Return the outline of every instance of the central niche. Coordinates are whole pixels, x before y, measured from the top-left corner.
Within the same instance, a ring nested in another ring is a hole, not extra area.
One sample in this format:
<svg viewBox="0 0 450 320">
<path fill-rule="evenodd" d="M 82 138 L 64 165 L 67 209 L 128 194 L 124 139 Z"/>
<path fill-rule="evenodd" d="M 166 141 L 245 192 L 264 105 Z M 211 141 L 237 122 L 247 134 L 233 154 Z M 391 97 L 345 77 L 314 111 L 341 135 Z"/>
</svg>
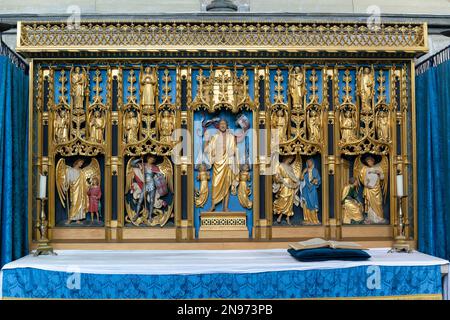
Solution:
<svg viewBox="0 0 450 320">
<path fill-rule="evenodd" d="M 193 114 L 193 145 L 195 202 L 194 217 L 195 237 L 201 237 L 206 231 L 213 235 L 215 231 L 225 230 L 239 232 L 244 237 L 251 237 L 253 225 L 253 207 L 254 193 L 253 188 L 255 159 L 254 152 L 256 151 L 253 139 L 253 127 L 255 107 L 254 99 L 255 93 L 254 69 L 236 66 L 235 68 L 210 68 L 205 70 L 201 68 L 192 70 L 192 84 L 193 99 L 190 107 Z"/>
</svg>

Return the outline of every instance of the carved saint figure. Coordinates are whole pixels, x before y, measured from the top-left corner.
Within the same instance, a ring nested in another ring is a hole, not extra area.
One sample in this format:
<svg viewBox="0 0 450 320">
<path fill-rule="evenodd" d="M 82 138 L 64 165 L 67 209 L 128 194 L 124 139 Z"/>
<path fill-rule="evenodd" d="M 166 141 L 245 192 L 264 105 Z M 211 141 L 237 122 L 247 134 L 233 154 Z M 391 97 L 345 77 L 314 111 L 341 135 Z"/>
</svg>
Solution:
<svg viewBox="0 0 450 320">
<path fill-rule="evenodd" d="M 58 143 L 64 143 L 68 141 L 69 139 L 69 116 L 68 112 L 64 109 L 62 109 L 57 112 L 56 113 L 56 117 L 54 121 L 54 131 L 55 141 Z"/>
<path fill-rule="evenodd" d="M 153 113 L 155 109 L 156 100 L 156 96 L 157 78 L 156 71 L 151 69 L 150 67 L 146 67 L 143 74 L 142 73 L 140 77 L 141 91 L 141 104 L 143 108 L 146 113 Z"/>
<path fill-rule="evenodd" d="M 290 75 L 289 80 L 290 78 L 289 85 L 289 90 L 291 97 L 292 101 L 292 105 L 294 109 L 302 109 L 303 103 L 303 98 L 305 93 L 304 84 L 304 77 L 303 73 L 300 68 L 301 67 L 295 67 L 294 72 Z"/>
<path fill-rule="evenodd" d="M 342 194 L 342 202 L 343 224 L 360 223 L 364 221 L 363 210 L 363 205 L 359 202 L 358 198 L 358 194 L 357 190 L 358 182 L 354 177 L 350 177 L 348 184 L 344 188 Z"/>
<path fill-rule="evenodd" d="M 297 154 L 297 157 L 289 156 L 285 157 L 282 162 L 278 166 L 274 178 L 273 189 L 273 193 L 275 193 L 275 199 L 273 205 L 273 214 L 278 215 L 277 222 L 281 224 L 282 216 L 286 215 L 286 220 L 289 225 L 291 224 L 290 219 L 294 214 L 294 205 L 298 206 L 300 203 L 300 199 L 297 193 L 300 185 L 301 163 L 301 158 Z"/>
<path fill-rule="evenodd" d="M 237 193 L 239 202 L 243 208 L 247 208 L 248 209 L 252 208 L 252 202 L 249 198 L 249 197 L 251 193 L 251 189 L 248 185 L 248 182 L 251 181 L 250 168 L 248 164 L 243 164 L 239 173 L 238 180 L 238 188 Z M 236 195 L 236 192 L 232 193 Z"/>
<path fill-rule="evenodd" d="M 315 167 L 313 159 L 308 159 L 306 162 L 307 167 L 303 170 L 300 178 L 301 182 L 300 191 L 301 189 L 301 202 L 303 210 L 304 220 L 304 224 L 320 224 L 320 221 L 318 219 L 319 206 L 318 189 L 321 183 L 321 178 L 319 172 Z"/>
<path fill-rule="evenodd" d="M 84 108 L 84 103 L 85 93 L 87 85 L 87 80 L 84 71 L 81 71 L 80 67 L 77 66 L 71 76 L 71 89 L 72 93 L 73 105 L 74 109 L 83 110 Z"/>
<path fill-rule="evenodd" d="M 128 111 L 125 115 L 125 116 L 123 120 L 124 134 L 125 142 L 128 143 L 134 143 L 138 141 L 139 121 L 139 116 L 138 114 L 137 116 L 135 111 Z"/>
<path fill-rule="evenodd" d="M 359 70 L 358 75 L 358 83 L 359 91 L 361 99 L 361 109 L 363 113 L 370 113 L 372 110 L 372 101 L 374 94 L 374 88 L 375 84 L 374 77 L 371 71 L 368 67 L 364 67 Z"/>
<path fill-rule="evenodd" d="M 389 120 L 389 116 L 387 111 L 382 111 L 378 113 L 376 126 L 378 139 L 384 141 L 389 141 L 390 137 Z"/>
<path fill-rule="evenodd" d="M 98 179 L 100 185 L 100 167 L 98 161 L 94 158 L 92 158 L 91 163 L 83 169 L 84 159 L 77 159 L 74 163 L 72 167 L 65 164 L 65 160 L 63 158 L 58 161 L 56 168 L 56 183 L 59 196 L 63 207 L 66 208 L 66 201 L 70 201 L 67 224 L 68 224 L 75 220 L 78 223 L 86 217 L 86 213 L 89 209 L 89 204 L 88 191 L 92 183 L 94 178 Z"/>
<path fill-rule="evenodd" d="M 93 141 L 97 143 L 102 143 L 104 138 L 104 131 L 106 123 L 104 118 L 102 114 L 103 113 L 98 110 L 96 110 L 90 120 L 90 137 L 91 141 Z"/>
<path fill-rule="evenodd" d="M 164 110 L 161 115 L 160 124 L 159 122 L 160 141 L 163 142 L 168 143 L 172 141 L 172 134 L 175 128 L 175 118 L 173 113 L 168 111 L 169 110 Z"/>
<path fill-rule="evenodd" d="M 167 202 L 160 197 L 166 196 L 169 192 L 173 192 L 173 167 L 169 160 L 165 157 L 162 163 L 157 165 L 155 156 L 149 155 L 145 159 L 139 158 L 130 160 L 127 166 L 127 194 L 126 196 L 127 202 L 126 206 L 128 217 L 133 224 L 138 225 L 147 220 L 149 225 L 161 224 L 162 227 L 170 217 L 171 213 L 169 209 L 166 213 L 162 210 L 168 206 Z M 156 217 L 151 216 L 156 213 Z"/>
<path fill-rule="evenodd" d="M 367 218 L 366 223 L 370 224 L 373 223 L 386 223 L 386 219 L 384 219 L 383 199 L 387 191 L 388 159 L 383 155 L 381 162 L 377 164 L 372 156 L 368 156 L 365 160 L 366 164 L 361 163 L 361 155 L 355 161 L 354 172 L 354 176 L 358 177 L 364 188 L 363 192 L 364 200 L 364 209 L 367 214 Z"/>
<path fill-rule="evenodd" d="M 239 158 L 236 138 L 228 129 L 228 124 L 226 120 L 222 119 L 219 123 L 217 133 L 211 137 L 211 139 L 205 148 L 205 153 L 211 166 L 213 171 L 212 178 L 212 203 L 210 211 L 214 211 L 217 204 L 223 202 L 223 211 L 228 211 L 228 206 L 231 186 L 235 181 L 235 177 L 239 172 Z"/>
<path fill-rule="evenodd" d="M 200 164 L 199 167 L 199 172 L 197 176 L 197 180 L 200 181 L 200 188 L 196 190 L 195 191 L 195 203 L 197 207 L 203 207 L 207 201 L 209 193 L 208 184 L 209 179 L 210 181 L 210 175 L 205 164 Z"/>
<path fill-rule="evenodd" d="M 99 207 L 100 199 L 102 194 L 101 189 L 99 185 L 99 180 L 96 176 L 92 178 L 92 183 L 88 191 L 89 203 L 89 210 L 91 217 L 91 222 L 95 221 L 94 220 L 94 214 L 96 215 L 97 219 L 97 223 L 100 223 L 99 214 Z"/>
<path fill-rule="evenodd" d="M 313 110 L 312 110 L 308 112 L 308 120 L 307 118 L 309 136 L 309 140 L 315 142 L 319 142 L 321 138 L 321 122 L 320 115 L 317 111 Z"/>
<path fill-rule="evenodd" d="M 341 141 L 345 143 L 350 142 L 356 139 L 356 122 L 352 111 L 348 110 L 347 110 L 341 118 Z"/>
<path fill-rule="evenodd" d="M 273 131 L 272 136 L 274 140 L 275 145 L 277 141 L 278 138 L 278 142 L 281 143 L 286 142 L 287 138 L 288 116 L 285 110 L 280 109 L 278 110 L 272 114 L 271 121 L 271 127 Z"/>
</svg>

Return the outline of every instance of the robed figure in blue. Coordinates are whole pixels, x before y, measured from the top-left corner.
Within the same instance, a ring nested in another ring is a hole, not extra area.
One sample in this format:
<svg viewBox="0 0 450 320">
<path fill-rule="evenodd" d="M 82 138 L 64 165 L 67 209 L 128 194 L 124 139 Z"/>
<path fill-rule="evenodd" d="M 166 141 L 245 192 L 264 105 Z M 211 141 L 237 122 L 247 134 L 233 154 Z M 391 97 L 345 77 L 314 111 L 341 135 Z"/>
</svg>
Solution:
<svg viewBox="0 0 450 320">
<path fill-rule="evenodd" d="M 302 171 L 301 180 L 301 184 L 300 188 L 301 192 L 301 204 L 303 211 L 304 220 L 304 224 L 320 224 L 318 217 L 319 208 L 318 193 L 318 189 L 321 183 L 321 178 L 319 172 L 315 167 L 314 161 L 311 159 L 306 160 L 306 168 Z"/>
</svg>

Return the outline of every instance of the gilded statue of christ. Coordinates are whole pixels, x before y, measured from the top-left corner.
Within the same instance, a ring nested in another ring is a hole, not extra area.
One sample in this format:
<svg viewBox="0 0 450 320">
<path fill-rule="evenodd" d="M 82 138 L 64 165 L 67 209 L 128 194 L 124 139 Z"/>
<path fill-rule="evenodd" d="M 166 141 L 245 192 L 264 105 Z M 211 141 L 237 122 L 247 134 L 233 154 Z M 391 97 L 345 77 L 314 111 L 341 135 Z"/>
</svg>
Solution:
<svg viewBox="0 0 450 320">
<path fill-rule="evenodd" d="M 228 211 L 229 198 L 231 189 L 237 180 L 235 179 L 239 172 L 238 150 L 236 138 L 233 134 L 229 132 L 227 121 L 222 119 L 219 123 L 218 132 L 214 135 L 211 138 L 205 149 L 205 153 L 212 167 L 212 202 L 210 211 L 214 211 L 217 204 L 223 202 L 223 211 Z"/>
</svg>

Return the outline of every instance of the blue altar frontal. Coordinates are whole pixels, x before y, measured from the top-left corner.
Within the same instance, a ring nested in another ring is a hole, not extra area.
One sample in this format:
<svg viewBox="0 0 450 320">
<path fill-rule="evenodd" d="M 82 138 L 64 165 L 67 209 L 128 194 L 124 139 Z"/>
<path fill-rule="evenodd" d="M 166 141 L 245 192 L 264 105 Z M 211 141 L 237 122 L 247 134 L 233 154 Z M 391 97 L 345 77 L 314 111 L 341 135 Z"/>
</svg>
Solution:
<svg viewBox="0 0 450 320">
<path fill-rule="evenodd" d="M 187 250 L 165 251 L 58 251 L 58 256 L 27 256 L 4 266 L 1 272 L 0 286 L 3 299 L 13 298 L 88 299 L 262 299 L 349 298 L 383 298 L 442 299 L 447 287 L 448 261 L 416 252 L 409 254 L 387 253 L 388 249 L 372 249 L 368 251 L 372 257 L 369 261 L 354 261 L 298 262 L 283 249 L 265 250 Z"/>
</svg>

